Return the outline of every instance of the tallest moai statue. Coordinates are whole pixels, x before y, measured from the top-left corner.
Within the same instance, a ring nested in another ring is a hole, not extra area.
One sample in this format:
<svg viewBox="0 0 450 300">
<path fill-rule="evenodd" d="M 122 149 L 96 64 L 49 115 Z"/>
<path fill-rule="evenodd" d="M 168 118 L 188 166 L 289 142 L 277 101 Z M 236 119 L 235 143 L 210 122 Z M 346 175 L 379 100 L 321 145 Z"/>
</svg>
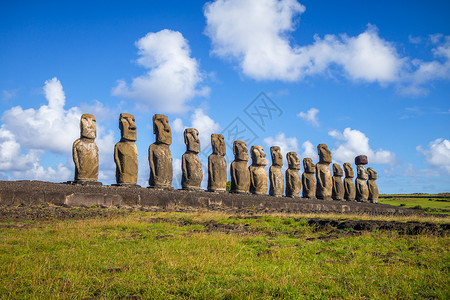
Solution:
<svg viewBox="0 0 450 300">
<path fill-rule="evenodd" d="M 331 199 L 332 185 L 332 178 L 330 170 L 329 165 L 332 161 L 331 157 L 331 153 L 326 144 L 319 144 L 317 147 L 319 158 L 319 163 L 316 164 L 316 177 L 317 183 L 316 196 L 318 199 L 329 200 Z"/>
<path fill-rule="evenodd" d="M 360 202 L 368 202 L 369 192 L 367 183 L 367 179 L 368 175 L 365 166 L 368 162 L 367 156 L 365 155 L 360 155 L 355 158 L 355 163 L 357 166 L 357 178 L 355 183 L 356 191 L 356 200 Z"/>
<path fill-rule="evenodd" d="M 138 167 L 138 152 L 135 144 L 136 138 L 137 140 L 135 119 L 133 115 L 126 113 L 121 113 L 119 119 L 119 126 L 121 133 L 121 140 L 115 145 L 114 154 L 114 158 L 116 165 L 116 181 L 118 185 L 134 185 L 137 183 Z"/>
<path fill-rule="evenodd" d="M 148 156 L 150 171 L 149 186 L 155 188 L 171 188 L 173 173 L 171 152 L 169 148 L 172 142 L 172 138 L 171 129 L 169 125 L 169 121 L 167 116 L 160 114 L 155 114 L 153 117 L 153 132 L 156 136 L 156 141 L 149 146 L 149 152 Z"/>
</svg>

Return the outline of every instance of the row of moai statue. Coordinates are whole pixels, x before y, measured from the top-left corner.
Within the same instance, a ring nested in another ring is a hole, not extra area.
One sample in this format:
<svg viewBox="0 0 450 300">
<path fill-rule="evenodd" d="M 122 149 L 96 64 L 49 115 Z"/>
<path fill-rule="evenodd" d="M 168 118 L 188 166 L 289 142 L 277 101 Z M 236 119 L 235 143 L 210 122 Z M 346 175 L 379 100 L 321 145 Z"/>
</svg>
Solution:
<svg viewBox="0 0 450 300">
<path fill-rule="evenodd" d="M 267 164 L 265 150 L 260 146 L 252 146 L 250 150 L 252 162 L 248 167 L 249 156 L 245 141 L 234 141 L 233 152 L 235 158 L 230 167 L 231 187 L 230 191 L 234 193 L 249 193 L 265 195 L 268 189 L 271 196 L 300 197 L 301 190 L 303 198 L 329 199 L 377 203 L 379 193 L 376 182 L 377 174 L 372 168 L 364 169 L 368 161 L 366 155 L 356 156 L 357 178 L 353 183 L 354 173 L 350 163 L 344 163 L 345 179 L 341 181 L 344 173 L 340 165 L 333 163 L 333 177 L 328 166 L 332 163 L 330 151 L 325 144 L 318 144 L 319 161 L 315 166 L 311 158 L 303 158 L 304 171 L 300 179 L 300 161 L 296 152 L 289 152 L 285 155 L 289 165 L 284 177 L 282 172 L 283 160 L 280 147 L 274 146 L 270 148 L 272 160 L 268 178 L 265 169 Z M 156 142 L 150 145 L 148 156 L 150 171 L 149 188 L 171 189 L 173 174 L 171 152 L 169 148 L 172 142 L 171 130 L 167 116 L 156 113 L 153 117 L 153 132 L 156 137 Z M 138 170 L 138 152 L 135 143 L 137 136 L 134 116 L 123 112 L 118 120 L 122 139 L 115 145 L 114 156 L 116 167 L 116 186 L 136 186 Z M 92 114 L 83 114 L 80 121 L 81 137 L 73 143 L 73 158 L 75 165 L 75 183 L 98 183 L 98 149 L 95 143 L 96 133 L 96 120 Z M 199 190 L 203 177 L 202 166 L 198 157 L 200 150 L 200 142 L 197 129 L 187 128 L 184 132 L 184 139 L 186 150 L 182 157 L 182 172 L 181 187 L 186 190 Z M 226 191 L 227 176 L 226 147 L 223 134 L 211 134 L 212 153 L 208 158 L 208 191 L 215 192 Z"/>
</svg>

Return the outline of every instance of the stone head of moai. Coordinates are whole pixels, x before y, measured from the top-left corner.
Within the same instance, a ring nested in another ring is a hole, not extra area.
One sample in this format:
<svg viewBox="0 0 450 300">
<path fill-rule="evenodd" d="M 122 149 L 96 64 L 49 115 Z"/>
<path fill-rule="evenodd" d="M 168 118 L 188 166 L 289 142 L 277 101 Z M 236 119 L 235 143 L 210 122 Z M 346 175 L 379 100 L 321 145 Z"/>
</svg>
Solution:
<svg viewBox="0 0 450 300">
<path fill-rule="evenodd" d="M 248 150 L 246 143 L 244 141 L 240 141 L 238 140 L 233 142 L 233 153 L 235 157 L 235 161 L 249 161 Z"/>
<path fill-rule="evenodd" d="M 281 167 L 283 164 L 283 158 L 281 152 L 281 150 L 279 146 L 272 146 L 270 149 L 272 161 L 272 165 Z"/>
<path fill-rule="evenodd" d="M 326 144 L 319 144 L 317 147 L 319 158 L 319 163 L 322 164 L 329 164 L 332 162 L 331 153 Z"/>
<path fill-rule="evenodd" d="M 377 173 L 373 168 L 369 167 L 367 170 L 368 175 L 370 180 L 376 180 L 377 178 Z"/>
<path fill-rule="evenodd" d="M 211 134 L 211 142 L 213 154 L 224 156 L 226 155 L 226 145 L 224 141 L 224 136 L 221 134 Z"/>
<path fill-rule="evenodd" d="M 339 164 L 333 163 L 333 176 L 342 177 L 343 175 L 343 171 Z"/>
<path fill-rule="evenodd" d="M 357 167 L 357 178 L 363 180 L 367 180 L 368 175 L 364 165 L 362 164 L 358 164 Z"/>
<path fill-rule="evenodd" d="M 315 173 L 315 166 L 311 158 L 304 158 L 303 160 L 303 164 L 305 173 L 309 173 L 311 174 Z"/>
<path fill-rule="evenodd" d="M 184 141 L 186 145 L 186 149 L 188 152 L 199 153 L 200 151 L 200 140 L 198 136 L 199 133 L 197 129 L 193 128 L 188 128 L 184 130 Z"/>
<path fill-rule="evenodd" d="M 171 145 L 172 141 L 172 137 L 171 130 L 169 123 L 169 120 L 167 116 L 160 114 L 155 114 L 153 117 L 153 132 L 156 136 L 156 143 L 158 144 L 162 144 Z"/>
<path fill-rule="evenodd" d="M 344 167 L 345 175 L 346 178 L 353 178 L 354 176 L 354 172 L 352 167 L 350 163 L 344 163 Z"/>
<path fill-rule="evenodd" d="M 119 119 L 119 126 L 121 133 L 121 140 L 124 141 L 136 141 L 137 137 L 137 128 L 135 123 L 135 119 L 133 115 L 126 113 L 121 113 Z"/>
<path fill-rule="evenodd" d="M 266 159 L 266 155 L 264 151 L 263 147 L 254 145 L 256 146 L 254 146 L 251 147 L 251 151 L 252 165 L 257 166 L 265 166 L 267 163 Z"/>
<path fill-rule="evenodd" d="M 94 139 L 96 138 L 96 120 L 94 115 L 90 114 L 84 114 L 81 116 L 80 125 L 80 134 L 81 138 Z"/>
<path fill-rule="evenodd" d="M 300 165 L 300 161 L 298 157 L 296 152 L 289 152 L 286 154 L 286 158 L 288 163 L 289 169 L 300 170 L 301 166 Z"/>
</svg>

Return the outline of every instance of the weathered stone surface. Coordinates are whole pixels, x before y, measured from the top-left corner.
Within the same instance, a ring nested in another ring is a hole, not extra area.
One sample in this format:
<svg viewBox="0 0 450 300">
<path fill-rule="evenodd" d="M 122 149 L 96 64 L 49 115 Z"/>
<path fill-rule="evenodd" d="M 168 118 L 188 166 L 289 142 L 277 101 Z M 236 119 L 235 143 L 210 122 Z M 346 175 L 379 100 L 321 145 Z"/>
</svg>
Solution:
<svg viewBox="0 0 450 300">
<path fill-rule="evenodd" d="M 169 146 L 171 145 L 172 141 L 171 129 L 169 125 L 169 121 L 167 116 L 159 114 L 155 114 L 153 117 L 153 132 L 156 136 L 156 141 L 149 146 L 149 153 L 148 157 L 150 170 L 149 186 L 153 188 L 171 188 L 173 175 L 172 162 L 172 155 Z"/>
<path fill-rule="evenodd" d="M 217 191 L 226 191 L 227 172 L 226 165 L 225 154 L 226 156 L 226 145 L 224 141 L 224 136 L 221 134 L 211 134 L 211 141 L 212 149 L 213 153 L 208 157 L 208 191 L 214 192 Z"/>
<path fill-rule="evenodd" d="M 344 199 L 348 201 L 355 201 L 356 195 L 355 185 L 353 181 L 354 173 L 350 163 L 344 163 L 345 178 L 344 179 L 344 187 L 345 191 L 344 195 Z"/>
<path fill-rule="evenodd" d="M 282 155 L 280 151 L 281 150 L 279 146 L 272 146 L 270 149 L 272 161 L 272 165 L 269 170 L 269 177 L 270 181 L 269 194 L 273 196 L 281 197 L 284 192 L 284 179 L 283 174 L 281 170 L 283 163 L 283 159 Z"/>
<path fill-rule="evenodd" d="M 366 155 L 360 155 L 356 157 L 355 158 L 355 164 L 358 165 L 364 165 L 368 164 L 368 159 Z"/>
<path fill-rule="evenodd" d="M 368 202 L 369 192 L 367 182 L 367 172 L 363 164 L 359 164 L 361 165 L 357 165 L 357 178 L 355 183 L 356 191 L 356 200 L 360 202 Z"/>
<path fill-rule="evenodd" d="M 314 164 L 313 163 L 311 158 L 304 158 L 303 160 L 304 172 L 302 175 L 302 177 L 303 197 L 306 198 L 312 199 L 316 197 L 316 185 L 315 176 L 314 178 L 316 168 Z"/>
<path fill-rule="evenodd" d="M 73 159 L 75 166 L 75 174 L 74 178 L 75 182 L 86 182 L 97 181 L 98 177 L 99 160 L 98 155 L 98 148 L 95 143 L 96 133 L 96 120 L 94 116 L 90 114 L 82 114 L 80 122 L 80 138 L 73 143 L 72 154 L 73 152 Z"/>
<path fill-rule="evenodd" d="M 344 185 L 342 179 L 343 174 L 343 170 L 341 168 L 338 164 L 334 163 L 333 166 L 333 181 L 332 196 L 333 200 L 344 200 L 344 195 L 345 191 L 344 190 Z"/>
<path fill-rule="evenodd" d="M 231 186 L 230 191 L 236 193 L 248 193 L 250 188 L 250 172 L 247 165 L 249 159 L 248 154 L 248 149 L 245 142 L 237 140 L 239 141 L 234 141 L 233 148 L 233 152 L 235 159 L 231 164 L 230 168 Z"/>
<path fill-rule="evenodd" d="M 378 187 L 376 182 L 377 178 L 377 173 L 373 168 L 369 167 L 367 170 L 369 178 L 367 182 L 368 186 L 369 193 L 369 197 L 368 200 L 372 203 L 378 203 L 378 199 L 379 195 Z"/>
<path fill-rule="evenodd" d="M 299 173 L 300 168 L 300 161 L 298 157 L 296 152 L 289 152 L 285 155 L 289 166 L 285 173 L 286 181 L 286 188 L 285 195 L 288 197 L 299 197 L 301 190 L 301 181 Z"/>
<path fill-rule="evenodd" d="M 319 162 L 316 166 L 316 178 L 317 182 L 316 193 L 316 198 L 324 200 L 330 200 L 332 191 L 332 178 L 330 170 L 329 165 L 332 161 L 331 157 L 331 153 L 326 144 L 318 144 L 317 148 L 319 156 Z"/>
<path fill-rule="evenodd" d="M 261 146 L 251 146 L 251 153 L 252 163 L 249 167 L 250 177 L 250 192 L 254 194 L 267 194 L 268 186 L 268 181 L 266 172 L 264 168 L 267 164 L 266 157 L 264 150 Z"/>
<path fill-rule="evenodd" d="M 181 185 L 183 189 L 191 190 L 195 190 L 200 189 L 201 182 L 203 177 L 202 167 L 200 161 L 198 157 L 198 153 L 200 152 L 200 141 L 198 135 L 198 130 L 193 128 L 187 128 L 184 132 L 184 141 L 186 145 L 186 151 L 182 157 L 182 176 Z"/>
<path fill-rule="evenodd" d="M 135 119 L 133 115 L 126 113 L 121 113 L 119 120 L 119 127 L 121 131 L 121 140 L 115 145 L 114 154 L 114 158 L 116 165 L 116 180 L 117 184 L 133 185 L 137 183 L 138 167 L 138 152 L 135 144 L 136 138 L 136 130 Z"/>
</svg>

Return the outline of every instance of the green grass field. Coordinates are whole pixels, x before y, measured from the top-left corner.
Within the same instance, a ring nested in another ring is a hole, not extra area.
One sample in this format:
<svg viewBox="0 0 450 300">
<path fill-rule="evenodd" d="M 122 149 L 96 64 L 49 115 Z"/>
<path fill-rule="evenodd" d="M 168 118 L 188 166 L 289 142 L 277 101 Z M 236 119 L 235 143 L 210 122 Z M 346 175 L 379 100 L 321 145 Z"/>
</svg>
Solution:
<svg viewBox="0 0 450 300">
<path fill-rule="evenodd" d="M 379 202 L 396 206 L 404 206 L 404 207 L 420 209 L 430 213 L 437 213 L 450 214 L 450 196 L 447 192 L 446 194 L 433 195 L 423 194 L 397 195 L 380 195 Z"/>
<path fill-rule="evenodd" d="M 0 299 L 34 299 L 145 298 L 170 299 L 187 298 L 204 299 L 339 298 L 406 299 L 429 298 L 450 299 L 450 272 L 449 238 L 438 234 L 402 235 L 392 231 L 358 232 L 351 230 L 318 230 L 308 225 L 306 217 L 313 215 L 288 215 L 236 216 L 210 212 L 196 213 L 167 213 L 134 212 L 119 216 L 78 220 L 10 221 L 0 223 Z M 449 218 L 419 217 L 389 217 L 349 216 L 353 218 L 406 221 L 449 222 Z M 350 218 L 342 215 L 321 215 L 317 217 Z"/>
</svg>

